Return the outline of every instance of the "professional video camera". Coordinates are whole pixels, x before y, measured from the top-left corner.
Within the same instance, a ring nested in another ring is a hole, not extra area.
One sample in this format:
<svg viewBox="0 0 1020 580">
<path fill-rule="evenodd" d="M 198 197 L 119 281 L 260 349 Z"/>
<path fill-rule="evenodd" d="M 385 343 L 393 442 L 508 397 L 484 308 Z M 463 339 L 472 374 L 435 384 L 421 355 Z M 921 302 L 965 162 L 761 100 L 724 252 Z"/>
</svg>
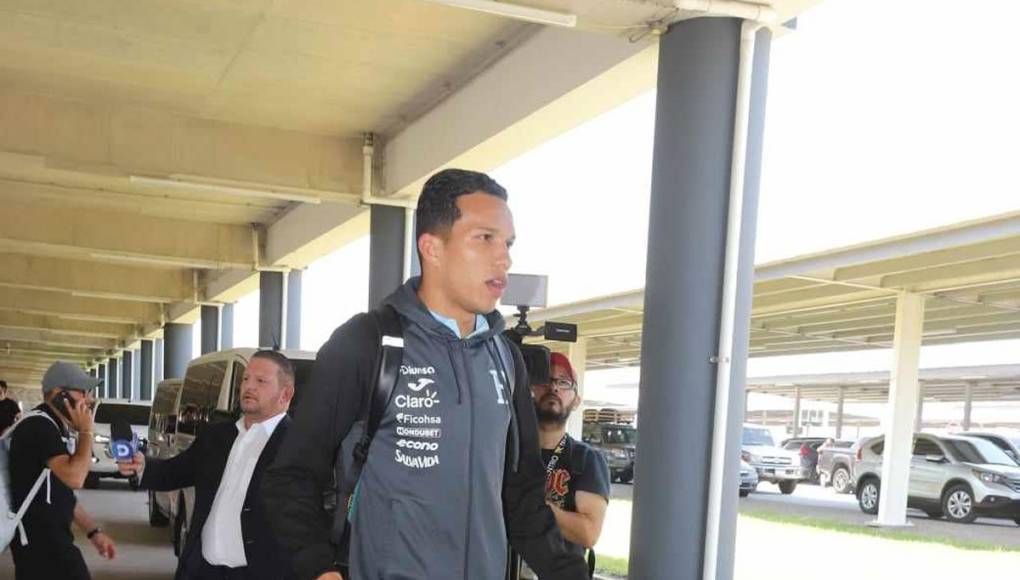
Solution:
<svg viewBox="0 0 1020 580">
<path fill-rule="evenodd" d="M 529 375 L 531 384 L 548 384 L 550 374 L 550 350 L 543 345 L 523 344 L 526 337 L 541 336 L 546 340 L 565 342 L 577 342 L 577 326 L 573 324 L 545 321 L 543 326 L 536 330 L 532 329 L 527 319 L 529 309 L 546 307 L 547 301 L 548 277 L 539 275 L 509 274 L 508 285 L 502 299 L 504 305 L 516 306 L 518 311 L 518 320 L 515 326 L 505 331 L 505 335 L 520 347 Z"/>
</svg>

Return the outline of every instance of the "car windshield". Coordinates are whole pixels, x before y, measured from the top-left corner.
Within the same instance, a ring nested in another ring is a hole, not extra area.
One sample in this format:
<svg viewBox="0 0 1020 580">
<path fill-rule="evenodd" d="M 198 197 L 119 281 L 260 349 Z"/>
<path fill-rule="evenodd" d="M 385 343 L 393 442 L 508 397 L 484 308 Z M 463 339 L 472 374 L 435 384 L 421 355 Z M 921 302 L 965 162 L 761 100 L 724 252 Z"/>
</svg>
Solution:
<svg viewBox="0 0 1020 580">
<path fill-rule="evenodd" d="M 603 444 L 636 444 L 636 430 L 628 427 L 605 427 L 603 430 Z"/>
<path fill-rule="evenodd" d="M 127 421 L 131 425 L 145 426 L 149 424 L 150 407 L 146 405 L 141 405 L 110 403 L 102 403 L 98 407 L 93 421 L 98 424 L 111 424 L 118 419 Z"/>
<path fill-rule="evenodd" d="M 960 461 L 979 464 L 985 464 L 1015 466 L 1016 462 L 1011 459 L 1000 449 L 994 444 L 986 440 L 975 438 L 967 439 L 948 439 L 944 441 L 951 451 Z"/>
<path fill-rule="evenodd" d="M 770 433 L 767 429 L 761 428 L 750 428 L 746 427 L 743 429 L 742 444 L 746 446 L 775 446 Z"/>
</svg>

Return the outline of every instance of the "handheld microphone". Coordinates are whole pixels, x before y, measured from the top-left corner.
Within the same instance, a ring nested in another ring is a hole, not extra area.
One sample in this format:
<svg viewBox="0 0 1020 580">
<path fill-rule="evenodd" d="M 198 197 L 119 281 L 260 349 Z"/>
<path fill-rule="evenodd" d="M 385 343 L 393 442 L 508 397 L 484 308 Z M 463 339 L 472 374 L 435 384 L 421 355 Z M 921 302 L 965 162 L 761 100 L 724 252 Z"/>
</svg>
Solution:
<svg viewBox="0 0 1020 580">
<path fill-rule="evenodd" d="M 138 450 L 138 437 L 132 430 L 129 423 L 122 419 L 111 421 L 110 430 L 111 436 L 110 447 L 111 453 L 116 462 L 120 462 L 131 461 Z M 133 486 L 137 486 L 137 476 L 133 475 L 128 479 Z"/>
</svg>

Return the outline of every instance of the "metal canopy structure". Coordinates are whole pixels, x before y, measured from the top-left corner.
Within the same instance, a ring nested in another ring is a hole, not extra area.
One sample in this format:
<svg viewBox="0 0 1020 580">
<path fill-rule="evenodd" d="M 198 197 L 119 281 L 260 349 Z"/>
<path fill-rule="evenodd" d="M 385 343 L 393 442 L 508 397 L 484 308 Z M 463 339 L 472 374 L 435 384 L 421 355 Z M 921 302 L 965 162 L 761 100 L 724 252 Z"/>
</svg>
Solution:
<svg viewBox="0 0 1020 580">
<path fill-rule="evenodd" d="M 841 401 L 876 403 L 887 402 L 891 375 L 887 372 L 867 372 L 863 373 L 844 373 L 749 377 L 747 381 L 747 392 L 796 398 L 799 394 L 802 399 L 834 403 Z M 977 401 L 1020 401 L 1020 365 L 978 366 L 921 369 L 918 377 L 925 402 L 964 402 L 968 400 Z"/>
<path fill-rule="evenodd" d="M 922 295 L 926 302 L 923 341 L 924 345 L 1020 338 L 1020 213 L 1013 213 L 756 266 L 750 342 L 750 356 L 788 355 L 892 347 L 897 298 L 904 293 Z M 633 366 L 640 363 L 641 334 L 644 294 L 639 290 L 535 311 L 528 316 L 533 321 L 552 320 L 579 324 L 579 335 L 586 338 L 587 369 Z"/>
</svg>

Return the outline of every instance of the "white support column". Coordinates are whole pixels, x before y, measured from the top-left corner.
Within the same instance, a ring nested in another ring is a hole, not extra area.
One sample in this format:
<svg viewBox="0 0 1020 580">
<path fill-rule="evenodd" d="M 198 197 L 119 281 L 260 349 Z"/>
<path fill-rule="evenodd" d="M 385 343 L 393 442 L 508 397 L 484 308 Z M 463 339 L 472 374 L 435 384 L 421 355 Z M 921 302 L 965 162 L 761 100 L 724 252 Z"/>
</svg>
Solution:
<svg viewBox="0 0 1020 580">
<path fill-rule="evenodd" d="M 972 411 L 974 382 L 967 382 L 965 386 L 964 414 L 962 426 L 964 431 L 968 431 L 971 429 Z"/>
<path fill-rule="evenodd" d="M 799 386 L 795 388 L 795 402 L 793 416 L 793 429 L 792 436 L 795 437 L 799 436 L 800 432 L 801 418 L 801 389 Z"/>
<path fill-rule="evenodd" d="M 925 388 L 923 384 L 918 385 L 918 391 L 916 409 L 914 428 L 914 432 L 921 432 L 923 429 L 923 420 L 924 402 Z"/>
<path fill-rule="evenodd" d="M 841 385 L 838 389 L 838 400 L 835 439 L 841 439 L 842 437 L 844 421 L 845 394 L 845 387 Z"/>
<path fill-rule="evenodd" d="M 884 426 L 885 436 L 878 517 L 873 524 L 880 526 L 906 526 L 906 507 L 916 407 L 920 392 L 918 379 L 919 371 L 919 360 L 924 318 L 924 296 L 902 293 L 897 300 L 897 306 L 894 339 L 894 357 L 890 385 L 888 414 Z"/>
<path fill-rule="evenodd" d="M 581 440 L 583 421 L 584 395 L 584 380 L 586 369 L 588 338 L 579 336 L 576 343 L 571 343 L 569 347 L 567 355 L 575 372 L 578 381 L 577 388 L 577 396 L 581 399 L 582 405 L 569 417 L 567 425 L 567 432 L 576 439 Z"/>
</svg>

